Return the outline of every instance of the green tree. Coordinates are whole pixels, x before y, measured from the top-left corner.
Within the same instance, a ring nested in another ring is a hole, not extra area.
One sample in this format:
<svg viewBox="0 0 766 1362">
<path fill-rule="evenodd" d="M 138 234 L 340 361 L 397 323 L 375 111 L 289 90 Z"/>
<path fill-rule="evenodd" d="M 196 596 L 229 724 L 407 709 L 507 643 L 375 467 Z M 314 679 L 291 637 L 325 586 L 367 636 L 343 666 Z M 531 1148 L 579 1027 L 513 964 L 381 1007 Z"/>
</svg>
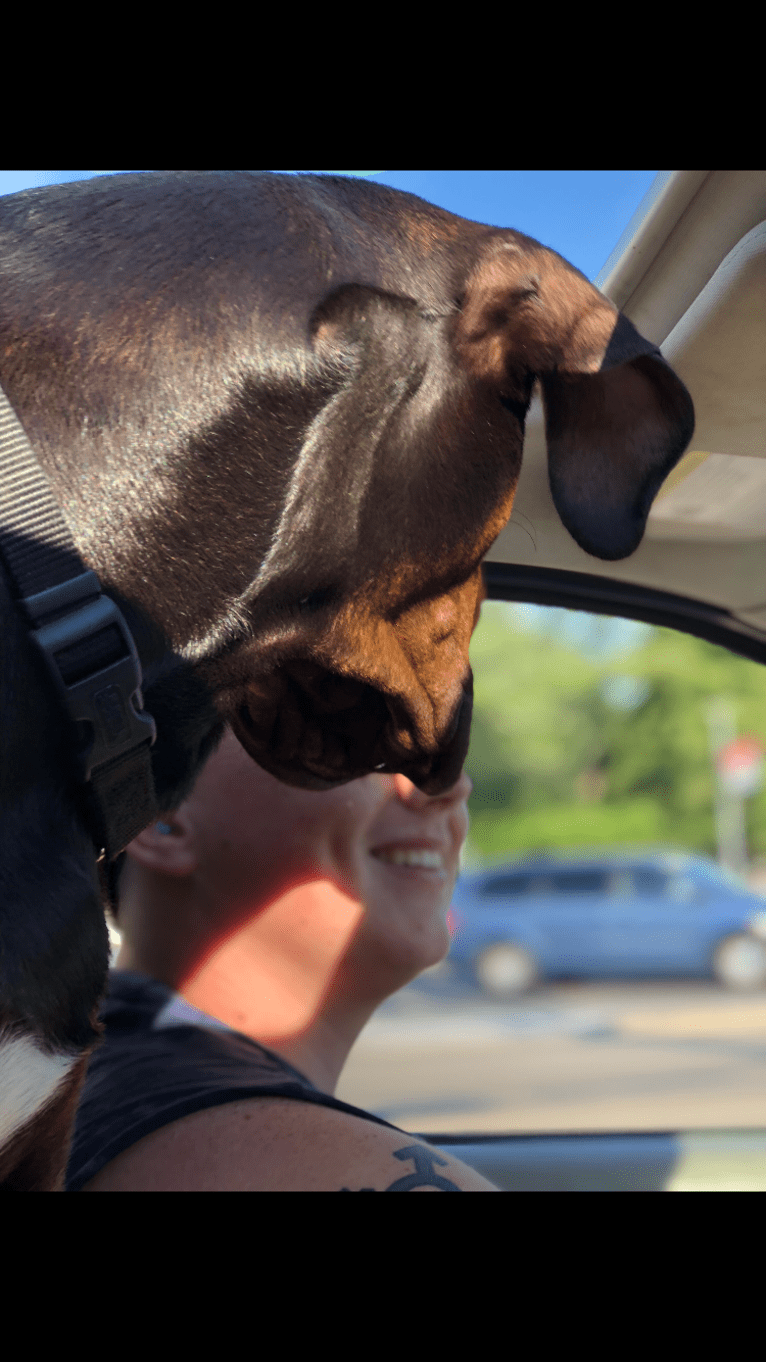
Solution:
<svg viewBox="0 0 766 1362">
<path fill-rule="evenodd" d="M 668 629 L 647 630 L 644 642 L 627 653 L 603 653 L 610 622 L 594 616 L 576 649 L 568 639 L 563 611 L 540 614 L 548 629 L 522 629 L 512 607 L 487 601 L 471 647 L 475 693 L 474 725 L 466 767 L 474 783 L 470 852 L 483 857 L 550 847 L 623 843 L 671 843 L 715 854 L 714 785 L 706 717 L 710 697 L 724 694 L 734 701 L 739 730 L 766 738 L 766 669 L 718 647 Z M 766 853 L 766 791 L 747 801 L 748 846 L 751 856 Z"/>
</svg>

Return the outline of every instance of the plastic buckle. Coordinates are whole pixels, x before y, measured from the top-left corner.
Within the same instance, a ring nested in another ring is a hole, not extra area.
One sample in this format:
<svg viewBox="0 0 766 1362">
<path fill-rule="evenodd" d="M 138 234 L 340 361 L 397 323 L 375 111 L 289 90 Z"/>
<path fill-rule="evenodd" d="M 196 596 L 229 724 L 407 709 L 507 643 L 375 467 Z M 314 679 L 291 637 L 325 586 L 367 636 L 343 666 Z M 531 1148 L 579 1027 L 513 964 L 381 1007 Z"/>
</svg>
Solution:
<svg viewBox="0 0 766 1362">
<path fill-rule="evenodd" d="M 29 634 L 39 649 L 79 735 L 78 755 L 84 780 L 89 781 L 94 769 L 145 743 L 153 744 L 157 735 L 154 719 L 143 711 L 141 666 L 136 647 L 123 615 L 111 599 L 102 595 L 97 575 L 88 572 L 21 601 L 33 627 Z"/>
</svg>

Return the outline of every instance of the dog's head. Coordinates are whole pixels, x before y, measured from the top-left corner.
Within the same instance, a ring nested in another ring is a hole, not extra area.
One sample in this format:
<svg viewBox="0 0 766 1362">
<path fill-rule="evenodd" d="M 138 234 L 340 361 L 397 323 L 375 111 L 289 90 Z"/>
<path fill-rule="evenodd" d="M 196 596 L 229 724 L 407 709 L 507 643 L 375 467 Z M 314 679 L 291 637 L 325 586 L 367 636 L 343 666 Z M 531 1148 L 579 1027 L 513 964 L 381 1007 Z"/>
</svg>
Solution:
<svg viewBox="0 0 766 1362">
<path fill-rule="evenodd" d="M 659 354 L 588 280 L 556 254 L 515 233 L 498 233 L 482 243 L 464 284 L 441 313 L 369 287 L 343 286 L 324 300 L 309 322 L 316 351 L 346 361 L 348 382 L 324 408 L 308 439 L 268 555 L 250 596 L 257 675 L 220 690 L 222 705 L 241 742 L 263 766 L 285 781 L 321 787 L 375 769 L 403 772 L 429 794 L 448 788 L 462 769 L 470 737 L 472 682 L 467 651 L 482 599 L 481 559 L 510 516 L 522 458 L 524 419 L 535 379 L 540 381 L 544 405 L 551 491 L 561 520 L 582 549 L 600 559 L 623 559 L 640 544 L 653 496 L 692 438 L 694 415 L 688 392 Z"/>
<path fill-rule="evenodd" d="M 536 379 L 544 400 L 552 496 L 564 524 L 584 551 L 605 560 L 628 556 L 641 540 L 652 497 L 692 437 L 693 411 L 689 394 L 658 353 L 588 280 L 559 256 L 520 234 L 482 227 L 375 185 L 327 179 L 190 172 L 110 178 L 19 197 L 0 236 L 5 261 L 0 304 L 0 378 L 48 469 L 84 556 L 106 584 L 157 626 L 256 761 L 284 781 L 320 790 L 375 770 L 402 771 L 431 794 L 447 789 L 459 774 L 468 744 L 472 698 L 468 648 L 482 598 L 480 561 L 510 516 L 521 463 L 525 416 Z M 180 761 L 163 758 L 174 721 L 171 689 L 164 694 L 157 748 L 161 800 Z"/>
</svg>

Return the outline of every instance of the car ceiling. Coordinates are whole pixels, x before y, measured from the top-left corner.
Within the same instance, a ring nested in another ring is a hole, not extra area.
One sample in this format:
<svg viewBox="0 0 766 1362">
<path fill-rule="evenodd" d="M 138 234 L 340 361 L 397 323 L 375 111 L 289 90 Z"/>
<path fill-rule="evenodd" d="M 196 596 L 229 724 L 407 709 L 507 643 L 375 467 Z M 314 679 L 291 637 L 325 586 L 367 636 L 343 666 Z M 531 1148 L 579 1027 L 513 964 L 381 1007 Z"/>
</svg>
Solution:
<svg viewBox="0 0 766 1362">
<path fill-rule="evenodd" d="M 629 559 L 605 564 L 576 546 L 557 516 L 549 490 L 542 406 L 536 392 L 527 418 L 523 465 L 511 520 L 487 554 L 485 570 L 490 595 L 553 603 L 675 624 L 766 662 L 766 171 L 661 171 L 595 283 L 662 352 L 689 389 L 695 405 L 696 427 L 690 448 L 662 486 L 652 509 L 643 542 Z"/>
</svg>

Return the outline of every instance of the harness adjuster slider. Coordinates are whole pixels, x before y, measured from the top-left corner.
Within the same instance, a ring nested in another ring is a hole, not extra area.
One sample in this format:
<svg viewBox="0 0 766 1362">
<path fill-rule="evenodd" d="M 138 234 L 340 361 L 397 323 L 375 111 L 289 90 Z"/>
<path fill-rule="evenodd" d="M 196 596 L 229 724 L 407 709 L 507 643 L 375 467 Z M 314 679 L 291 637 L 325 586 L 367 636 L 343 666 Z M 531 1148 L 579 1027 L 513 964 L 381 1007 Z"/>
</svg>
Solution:
<svg viewBox="0 0 766 1362">
<path fill-rule="evenodd" d="M 143 743 L 154 743 L 157 729 L 153 718 L 143 711 L 141 666 L 134 641 L 121 612 L 111 599 L 101 594 L 97 575 L 87 572 L 60 585 L 21 601 L 32 626 L 29 636 L 37 646 L 79 735 L 78 753 L 83 781 L 89 781 L 93 771 Z"/>
</svg>

